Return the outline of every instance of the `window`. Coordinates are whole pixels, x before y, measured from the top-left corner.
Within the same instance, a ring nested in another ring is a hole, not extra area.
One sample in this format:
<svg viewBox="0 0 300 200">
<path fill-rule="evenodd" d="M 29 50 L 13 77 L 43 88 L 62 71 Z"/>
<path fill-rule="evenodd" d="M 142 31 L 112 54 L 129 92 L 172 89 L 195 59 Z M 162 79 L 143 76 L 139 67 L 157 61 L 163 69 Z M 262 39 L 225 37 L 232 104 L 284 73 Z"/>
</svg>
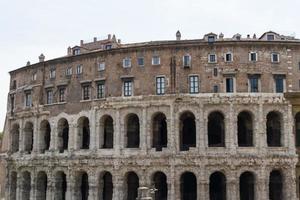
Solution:
<svg viewBox="0 0 300 200">
<path fill-rule="evenodd" d="M 78 48 L 73 50 L 73 55 L 79 55 L 80 53 L 80 49 Z"/>
<path fill-rule="evenodd" d="M 276 37 L 272 34 L 268 34 L 270 35 L 267 35 L 267 40 L 269 41 L 273 41 L 275 38 Z"/>
<path fill-rule="evenodd" d="M 218 75 L 218 68 L 214 68 L 213 71 L 213 76 L 217 77 Z"/>
<path fill-rule="evenodd" d="M 82 74 L 83 70 L 83 69 L 82 65 L 78 65 L 76 69 L 76 74 Z"/>
<path fill-rule="evenodd" d="M 165 94 L 165 77 L 156 77 L 156 93 L 157 95 L 161 95 Z"/>
<path fill-rule="evenodd" d="M 160 57 L 158 56 L 153 56 L 152 59 L 152 65 L 160 65 Z"/>
<path fill-rule="evenodd" d="M 209 54 L 208 58 L 208 62 L 211 63 L 216 63 L 217 62 L 216 58 L 216 54 Z"/>
<path fill-rule="evenodd" d="M 37 72 L 34 72 L 32 75 L 32 81 L 36 81 L 37 77 Z"/>
<path fill-rule="evenodd" d="M 107 50 L 111 49 L 112 47 L 112 45 L 106 45 L 105 48 Z"/>
<path fill-rule="evenodd" d="M 59 88 L 59 102 L 65 102 L 65 88 Z"/>
<path fill-rule="evenodd" d="M 213 86 L 213 91 L 214 93 L 218 93 L 218 86 L 216 85 Z"/>
<path fill-rule="evenodd" d="M 130 80 L 126 80 L 128 81 L 124 81 L 124 90 L 123 93 L 124 91 L 124 96 L 132 96 L 132 81 Z"/>
<path fill-rule="evenodd" d="M 100 62 L 98 66 L 98 71 L 104 71 L 105 69 L 105 62 Z"/>
<path fill-rule="evenodd" d="M 65 75 L 67 76 L 71 76 L 72 74 L 72 67 L 68 67 L 66 70 Z"/>
<path fill-rule="evenodd" d="M 249 55 L 249 61 L 255 62 L 256 60 L 257 62 L 257 53 L 255 52 L 250 52 Z"/>
<path fill-rule="evenodd" d="M 278 93 L 283 93 L 284 91 L 284 86 L 285 76 L 283 75 L 276 75 L 274 76 L 275 82 L 275 92 Z"/>
<path fill-rule="evenodd" d="M 208 37 L 208 42 L 210 43 L 215 42 L 215 36 L 211 35 L 209 36 Z"/>
<path fill-rule="evenodd" d="M 12 84 L 11 89 L 16 89 L 17 85 L 17 84 L 16 80 L 13 80 Z M 300 62 L 299 65 L 300 67 Z"/>
<path fill-rule="evenodd" d="M 189 76 L 189 91 L 191 94 L 198 93 L 199 93 L 199 77 L 196 75 L 191 75 L 193 76 Z"/>
<path fill-rule="evenodd" d="M 230 77 L 226 78 L 226 92 L 229 93 L 233 93 L 234 91 L 234 78 L 233 77 Z"/>
<path fill-rule="evenodd" d="M 259 77 L 257 76 L 250 76 L 249 79 L 249 89 L 251 93 L 254 93 L 259 92 Z"/>
<path fill-rule="evenodd" d="M 47 90 L 46 93 L 47 98 L 46 101 L 47 104 L 52 104 L 53 102 L 53 91 L 51 90 Z"/>
<path fill-rule="evenodd" d="M 190 67 L 191 65 L 191 56 L 190 55 L 186 55 L 184 56 L 183 57 L 183 67 Z"/>
<path fill-rule="evenodd" d="M 97 84 L 97 97 L 98 99 L 105 98 L 105 86 L 104 82 L 100 82 L 98 83 Z"/>
<path fill-rule="evenodd" d="M 27 91 L 25 94 L 25 106 L 27 107 L 31 107 L 32 105 L 32 98 L 31 91 Z"/>
<path fill-rule="evenodd" d="M 271 56 L 271 62 L 276 63 L 280 62 L 279 61 L 279 54 L 277 53 L 272 53 Z"/>
<path fill-rule="evenodd" d="M 232 62 L 233 58 L 232 60 L 232 53 L 226 53 L 225 56 L 225 62 Z"/>
<path fill-rule="evenodd" d="M 139 66 L 144 66 L 144 58 L 143 57 L 139 57 L 137 60 Z"/>
<path fill-rule="evenodd" d="M 127 57 L 128 58 L 123 59 L 123 66 L 124 68 L 128 68 L 131 67 L 131 59 Z"/>
<path fill-rule="evenodd" d="M 82 86 L 83 92 L 83 100 L 89 100 L 90 98 L 90 86 L 88 85 L 84 85 Z"/>
<path fill-rule="evenodd" d="M 54 69 L 50 69 L 49 77 L 50 79 L 54 79 L 56 76 L 56 70 Z"/>
</svg>

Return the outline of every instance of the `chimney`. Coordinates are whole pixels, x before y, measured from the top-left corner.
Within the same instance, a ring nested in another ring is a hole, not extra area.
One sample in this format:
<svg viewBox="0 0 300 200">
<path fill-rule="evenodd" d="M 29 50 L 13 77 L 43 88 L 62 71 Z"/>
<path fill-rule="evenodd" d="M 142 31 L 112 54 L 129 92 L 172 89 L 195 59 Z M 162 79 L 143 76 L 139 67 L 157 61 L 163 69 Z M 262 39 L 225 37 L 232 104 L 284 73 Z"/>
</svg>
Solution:
<svg viewBox="0 0 300 200">
<path fill-rule="evenodd" d="M 67 50 L 67 55 L 72 55 L 72 50 L 70 46 L 69 46 Z"/>
<path fill-rule="evenodd" d="M 80 40 L 80 46 L 83 46 L 84 41 L 82 40 Z"/>
<path fill-rule="evenodd" d="M 250 39 L 250 34 L 248 34 L 247 37 L 247 39 Z"/>
<path fill-rule="evenodd" d="M 181 34 L 179 30 L 176 32 L 176 39 L 177 41 L 181 40 Z"/>
<path fill-rule="evenodd" d="M 39 57 L 39 62 L 44 62 L 45 58 L 45 57 L 42 53 Z"/>
<path fill-rule="evenodd" d="M 225 35 L 221 32 L 219 35 L 219 39 L 223 40 L 224 36 Z"/>
<path fill-rule="evenodd" d="M 256 34 L 254 34 L 253 37 L 253 39 L 256 39 Z"/>
<path fill-rule="evenodd" d="M 116 42 L 116 36 L 113 34 L 112 40 L 115 42 Z"/>
<path fill-rule="evenodd" d="M 118 43 L 121 44 L 121 39 L 118 39 Z"/>
<path fill-rule="evenodd" d="M 29 66 L 30 65 L 30 61 L 27 61 L 26 66 Z"/>
<path fill-rule="evenodd" d="M 97 41 L 97 37 L 94 37 L 93 40 L 95 43 Z"/>
<path fill-rule="evenodd" d="M 108 34 L 108 40 L 111 40 L 111 34 Z"/>
</svg>

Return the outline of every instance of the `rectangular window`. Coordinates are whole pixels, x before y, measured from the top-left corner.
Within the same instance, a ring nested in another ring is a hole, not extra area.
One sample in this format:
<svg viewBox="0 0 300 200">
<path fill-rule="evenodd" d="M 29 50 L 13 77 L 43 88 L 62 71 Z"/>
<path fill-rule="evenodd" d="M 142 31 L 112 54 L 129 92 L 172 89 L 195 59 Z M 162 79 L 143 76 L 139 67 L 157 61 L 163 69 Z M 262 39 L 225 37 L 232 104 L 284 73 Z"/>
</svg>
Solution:
<svg viewBox="0 0 300 200">
<path fill-rule="evenodd" d="M 285 79 L 283 75 L 277 75 L 273 78 L 275 78 L 275 92 L 278 93 L 283 93 L 284 91 L 284 81 Z"/>
<path fill-rule="evenodd" d="M 65 76 L 66 75 L 67 76 L 71 76 L 72 74 L 72 67 L 68 67 L 66 70 Z"/>
<path fill-rule="evenodd" d="M 74 49 L 73 51 L 73 55 L 79 55 L 80 53 L 80 49 Z"/>
<path fill-rule="evenodd" d="M 76 74 L 82 74 L 83 70 L 83 69 L 82 65 L 78 65 L 76 69 Z"/>
<path fill-rule="evenodd" d="M 270 41 L 274 40 L 275 38 L 273 34 L 269 34 L 268 36 L 267 34 L 267 40 Z"/>
<path fill-rule="evenodd" d="M 99 82 L 97 85 L 97 97 L 98 99 L 105 98 L 105 86 L 104 82 Z"/>
<path fill-rule="evenodd" d="M 214 68 L 213 71 L 213 76 L 217 77 L 218 75 L 218 68 Z"/>
<path fill-rule="evenodd" d="M 250 76 L 249 79 L 249 86 L 250 86 L 249 88 L 251 93 L 255 93 L 259 92 L 259 77 L 257 76 Z"/>
<path fill-rule="evenodd" d="M 232 62 L 232 53 L 226 53 L 225 56 L 225 62 Z"/>
<path fill-rule="evenodd" d="M 212 36 L 208 36 L 208 42 L 210 43 L 215 42 L 215 36 L 210 35 Z"/>
<path fill-rule="evenodd" d="M 46 103 L 48 104 L 52 104 L 53 102 L 53 91 L 51 90 L 47 90 L 46 93 L 47 98 Z"/>
<path fill-rule="evenodd" d="M 139 57 L 137 60 L 139 66 L 144 66 L 144 58 L 143 57 Z"/>
<path fill-rule="evenodd" d="M 216 85 L 213 86 L 213 91 L 214 93 L 218 93 L 218 86 Z"/>
<path fill-rule="evenodd" d="M 105 62 L 100 62 L 102 63 L 99 63 L 98 67 L 98 71 L 104 71 L 105 69 Z"/>
<path fill-rule="evenodd" d="M 193 76 L 189 76 L 189 92 L 192 94 L 199 93 L 199 77 L 194 75 Z"/>
<path fill-rule="evenodd" d="M 234 80 L 231 76 L 230 78 L 226 78 L 226 91 L 227 93 L 231 93 L 234 92 Z"/>
<path fill-rule="evenodd" d="M 277 53 L 272 53 L 271 56 L 271 62 L 276 63 L 280 62 L 279 61 L 279 54 Z"/>
<path fill-rule="evenodd" d="M 82 85 L 83 93 L 83 100 L 89 100 L 90 98 L 90 86 L 88 85 L 84 85 L 83 87 Z"/>
<path fill-rule="evenodd" d="M 132 81 L 130 80 L 126 80 L 128 81 L 124 81 L 124 90 L 123 93 L 124 91 L 124 96 L 132 96 Z"/>
<path fill-rule="evenodd" d="M 32 80 L 31 78 L 32 81 L 36 81 L 37 77 L 37 72 L 34 72 L 32 75 Z"/>
<path fill-rule="evenodd" d="M 65 102 L 65 88 L 60 88 L 59 91 L 59 102 Z"/>
<path fill-rule="evenodd" d="M 165 77 L 156 77 L 156 93 L 157 95 L 161 95 L 165 94 Z"/>
<path fill-rule="evenodd" d="M 190 67 L 191 65 L 191 56 L 190 55 L 186 55 L 184 56 L 183 57 L 183 67 Z"/>
<path fill-rule="evenodd" d="M 256 52 L 253 52 L 249 53 L 249 61 L 255 62 L 256 60 L 257 62 L 257 53 Z"/>
<path fill-rule="evenodd" d="M 153 56 L 152 59 L 152 65 L 160 65 L 160 57 L 158 56 Z"/>
<path fill-rule="evenodd" d="M 123 59 L 123 67 L 125 68 L 127 68 L 131 67 L 131 59 L 130 58 L 127 58 Z"/>
<path fill-rule="evenodd" d="M 106 45 L 105 48 L 107 50 L 111 49 L 112 47 L 112 45 Z"/>
<path fill-rule="evenodd" d="M 56 70 L 54 69 L 50 69 L 49 77 L 50 79 L 54 79 L 56 76 Z"/>
<path fill-rule="evenodd" d="M 209 54 L 208 58 L 208 62 L 211 63 L 216 63 L 216 55 L 214 54 Z"/>
<path fill-rule="evenodd" d="M 26 92 L 25 95 L 25 106 L 27 107 L 31 107 L 32 105 L 32 97 L 31 92 Z"/>
</svg>

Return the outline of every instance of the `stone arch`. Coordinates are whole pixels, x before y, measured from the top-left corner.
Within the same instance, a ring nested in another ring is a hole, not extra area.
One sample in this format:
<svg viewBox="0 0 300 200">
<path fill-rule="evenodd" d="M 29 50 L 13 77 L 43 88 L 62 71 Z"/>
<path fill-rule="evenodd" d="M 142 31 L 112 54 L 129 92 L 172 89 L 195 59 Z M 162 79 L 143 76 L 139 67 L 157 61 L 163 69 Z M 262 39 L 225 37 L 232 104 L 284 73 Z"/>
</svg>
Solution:
<svg viewBox="0 0 300 200">
<path fill-rule="evenodd" d="M 47 187 L 48 181 L 47 174 L 43 171 L 39 171 L 41 172 L 38 172 L 36 180 L 36 199 L 39 200 L 46 200 L 47 194 Z"/>
<path fill-rule="evenodd" d="M 11 152 L 14 153 L 19 151 L 19 144 L 20 132 L 20 128 L 19 124 L 13 124 L 12 128 L 10 132 L 11 132 Z"/>
<path fill-rule="evenodd" d="M 255 198 L 255 177 L 253 173 L 249 171 L 248 171 L 241 173 L 239 180 L 239 186 L 240 200 L 254 200 Z"/>
<path fill-rule="evenodd" d="M 100 134 L 100 148 L 106 148 L 108 149 L 113 148 L 114 134 L 114 123 L 113 118 L 109 115 L 105 115 L 101 117 L 100 124 L 101 131 Z"/>
<path fill-rule="evenodd" d="M 30 153 L 32 152 L 33 148 L 33 143 L 34 139 L 33 134 L 34 129 L 32 128 L 34 127 L 32 122 L 27 122 L 25 123 L 24 134 L 24 151 Z"/>
<path fill-rule="evenodd" d="M 139 178 L 137 174 L 135 172 L 131 171 L 126 174 L 126 189 L 127 193 L 126 194 L 127 200 L 136 200 L 136 199 L 138 195 L 139 182 Z"/>
<path fill-rule="evenodd" d="M 90 147 L 90 125 L 88 117 L 83 116 L 79 118 L 77 123 L 78 125 L 78 141 L 80 149 L 89 149 Z"/>
<path fill-rule="evenodd" d="M 107 171 L 105 171 L 101 173 L 99 177 L 99 191 L 98 189 L 100 199 L 103 200 L 112 200 L 113 196 L 113 183 L 112 174 L 109 172 Z"/>
<path fill-rule="evenodd" d="M 152 183 L 157 191 L 155 192 L 155 196 L 154 200 L 167 200 L 168 198 L 168 191 L 167 176 L 163 173 L 164 172 L 158 171 L 154 173 L 152 177 Z"/>
<path fill-rule="evenodd" d="M 184 111 L 180 116 L 180 150 L 183 151 L 188 151 L 190 147 L 196 147 L 196 126 L 195 117 L 193 113 L 189 111 Z"/>
<path fill-rule="evenodd" d="M 238 128 L 237 127 L 238 135 L 238 146 L 242 147 L 246 147 L 253 146 L 253 118 L 251 113 L 247 111 L 243 111 L 239 113 L 237 118 L 238 118 L 237 124 Z"/>
<path fill-rule="evenodd" d="M 20 191 L 21 200 L 28 200 L 30 199 L 31 185 L 31 176 L 30 172 L 26 171 L 22 171 L 24 172 L 21 172 L 21 178 L 20 176 L 21 182 L 20 180 L 21 184 L 20 187 L 21 193 Z"/>
<path fill-rule="evenodd" d="M 180 199 L 183 200 L 196 200 L 197 198 L 197 179 L 194 173 L 187 171 L 182 174 L 180 178 Z"/>
<path fill-rule="evenodd" d="M 210 200 L 226 200 L 226 178 L 224 174 L 222 172 L 218 171 L 211 174 L 209 180 L 209 192 Z"/>
<path fill-rule="evenodd" d="M 299 112 L 297 113 L 296 114 L 294 120 L 295 126 L 295 130 L 296 146 L 299 147 L 300 147 L 300 112 Z"/>
<path fill-rule="evenodd" d="M 139 148 L 140 146 L 140 125 L 139 118 L 136 114 L 130 113 L 132 114 L 128 114 L 125 119 L 126 119 L 126 147 L 129 148 Z"/>
<path fill-rule="evenodd" d="M 217 111 L 212 111 L 208 116 L 208 139 L 208 146 L 211 147 L 225 147 L 225 120 L 224 116 L 221 112 Z"/>
<path fill-rule="evenodd" d="M 64 153 L 63 152 L 68 150 L 69 144 L 69 124 L 67 119 L 63 118 L 62 118 L 60 119 L 59 119 L 57 127 L 58 141 L 58 149 L 60 153 Z"/>
<path fill-rule="evenodd" d="M 9 199 L 12 200 L 16 200 L 17 188 L 17 172 L 13 171 L 10 173 L 9 182 Z"/>
<path fill-rule="evenodd" d="M 55 177 L 54 190 L 55 190 L 54 195 L 54 199 L 57 200 L 66 200 L 67 184 L 67 179 L 66 174 L 62 171 L 56 171 L 54 179 Z"/>
<path fill-rule="evenodd" d="M 282 174 L 280 170 L 274 170 L 270 172 L 269 181 L 269 199 L 276 200 L 283 200 L 283 179 Z"/>
<path fill-rule="evenodd" d="M 282 124 L 283 126 L 282 119 L 282 114 L 276 111 L 272 111 L 267 114 L 266 130 L 267 136 L 267 145 L 270 147 L 280 147 L 282 144 L 281 139 L 282 141 Z"/>
<path fill-rule="evenodd" d="M 49 122 L 47 121 L 49 120 L 44 120 L 40 123 L 40 127 L 39 144 L 39 150 L 42 154 L 43 153 L 47 150 L 49 150 L 50 146 L 51 136 L 51 127 Z"/>
<path fill-rule="evenodd" d="M 152 147 L 156 149 L 156 151 L 160 151 L 163 149 L 161 148 L 167 147 L 168 140 L 167 121 L 165 114 L 161 112 L 157 112 L 159 113 L 155 113 L 152 118 Z"/>
<path fill-rule="evenodd" d="M 89 179 L 88 174 L 84 171 L 80 171 L 76 173 L 76 178 L 75 189 L 77 192 L 77 194 L 78 200 L 88 200 L 89 194 Z"/>
</svg>

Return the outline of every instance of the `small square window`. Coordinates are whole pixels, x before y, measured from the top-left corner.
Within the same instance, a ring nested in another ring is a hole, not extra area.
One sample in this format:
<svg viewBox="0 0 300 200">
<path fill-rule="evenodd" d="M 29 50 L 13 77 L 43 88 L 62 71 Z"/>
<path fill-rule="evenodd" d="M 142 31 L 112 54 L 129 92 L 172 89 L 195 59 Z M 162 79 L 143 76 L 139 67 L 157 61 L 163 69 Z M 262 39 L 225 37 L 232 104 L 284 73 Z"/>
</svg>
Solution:
<svg viewBox="0 0 300 200">
<path fill-rule="evenodd" d="M 139 57 L 137 60 L 139 66 L 144 66 L 144 57 Z"/>
<path fill-rule="evenodd" d="M 67 76 L 71 76 L 72 74 L 72 67 L 68 67 L 66 70 L 65 75 Z"/>
<path fill-rule="evenodd" d="M 183 57 L 183 67 L 190 67 L 191 65 L 191 56 L 190 55 L 186 55 L 184 56 Z"/>
<path fill-rule="evenodd" d="M 211 63 L 216 63 L 217 61 L 216 54 L 209 54 L 208 58 L 208 62 Z"/>
<path fill-rule="evenodd" d="M 123 67 L 126 68 L 130 68 L 131 66 L 131 59 L 127 57 L 128 58 L 124 58 L 123 61 Z"/>
<path fill-rule="evenodd" d="M 105 69 L 105 62 L 100 62 L 102 63 L 99 63 L 98 67 L 98 71 L 104 71 Z"/>
<path fill-rule="evenodd" d="M 160 57 L 158 56 L 153 56 L 152 59 L 152 65 L 160 65 Z"/>
<path fill-rule="evenodd" d="M 82 74 L 83 70 L 83 69 L 82 65 L 78 65 L 76 69 L 76 74 Z"/>
<path fill-rule="evenodd" d="M 280 62 L 279 61 L 279 54 L 277 53 L 272 53 L 271 56 L 271 62 L 276 63 Z"/>
<path fill-rule="evenodd" d="M 225 56 L 225 62 L 232 62 L 233 61 L 232 57 L 232 53 L 226 53 Z"/>
<path fill-rule="evenodd" d="M 250 53 L 249 54 L 249 61 L 256 62 L 257 60 L 257 53 L 256 52 L 252 52 Z"/>
<path fill-rule="evenodd" d="M 273 41 L 275 38 L 276 37 L 272 34 L 268 34 L 267 37 L 268 42 L 269 41 Z"/>
</svg>

